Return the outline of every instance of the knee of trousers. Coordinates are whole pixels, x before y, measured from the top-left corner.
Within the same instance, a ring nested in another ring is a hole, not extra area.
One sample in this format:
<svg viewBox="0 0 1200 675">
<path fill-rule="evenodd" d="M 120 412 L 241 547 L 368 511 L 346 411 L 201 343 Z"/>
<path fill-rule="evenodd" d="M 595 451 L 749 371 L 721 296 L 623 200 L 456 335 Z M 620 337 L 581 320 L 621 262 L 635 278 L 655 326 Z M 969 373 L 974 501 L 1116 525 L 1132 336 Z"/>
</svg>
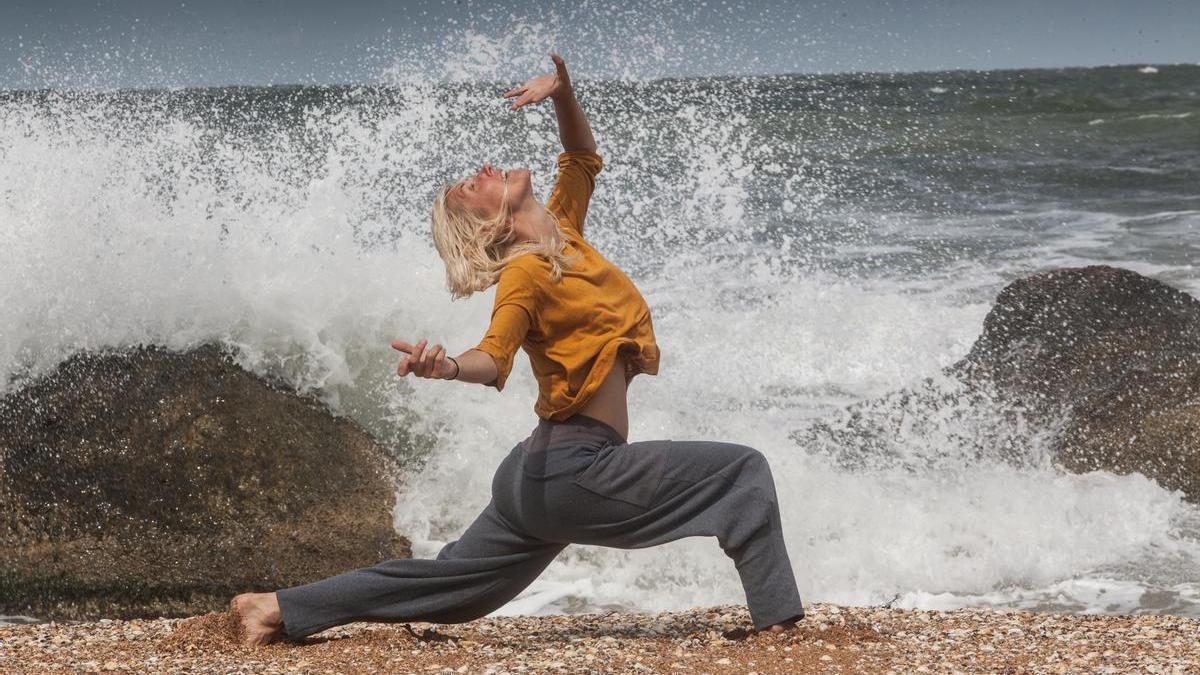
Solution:
<svg viewBox="0 0 1200 675">
<path fill-rule="evenodd" d="M 770 468 L 765 455 L 760 451 L 754 447 L 742 444 L 732 443 L 726 444 L 740 449 L 741 462 L 744 462 L 747 466 L 762 467 Z"/>
<path fill-rule="evenodd" d="M 746 480 L 754 487 L 760 491 L 765 499 L 776 507 L 778 502 L 774 477 L 769 462 L 764 454 L 756 449 L 750 448 L 747 454 L 746 473 Z"/>
<path fill-rule="evenodd" d="M 776 524 L 779 505 L 773 477 L 768 460 L 761 452 L 748 446 L 744 462 L 736 478 L 736 496 L 732 495 L 737 516 L 729 522 L 720 542 L 723 549 L 730 553 L 738 551 L 754 538 L 762 536 L 764 530 Z"/>
<path fill-rule="evenodd" d="M 752 489 L 761 493 L 764 498 L 773 503 L 777 502 L 774 478 L 768 460 L 762 452 L 752 447 L 742 445 L 742 455 L 736 463 L 735 473 L 732 477 L 739 486 Z"/>
</svg>

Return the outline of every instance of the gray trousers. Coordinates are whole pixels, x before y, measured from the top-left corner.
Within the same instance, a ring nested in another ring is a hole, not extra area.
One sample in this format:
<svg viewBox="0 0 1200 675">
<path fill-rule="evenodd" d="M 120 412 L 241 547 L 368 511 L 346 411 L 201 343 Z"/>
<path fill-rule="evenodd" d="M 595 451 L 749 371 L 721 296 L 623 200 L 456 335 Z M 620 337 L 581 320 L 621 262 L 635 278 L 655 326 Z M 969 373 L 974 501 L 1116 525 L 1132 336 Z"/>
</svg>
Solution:
<svg viewBox="0 0 1200 675">
<path fill-rule="evenodd" d="M 563 421 L 540 420 L 532 434 L 511 450 L 494 474 L 491 501 L 458 539 L 443 546 L 435 559 L 394 559 L 311 583 L 276 590 L 288 639 L 297 639 L 351 621 L 460 623 L 485 616 L 520 594 L 569 543 L 632 549 L 658 545 L 689 536 L 715 536 L 722 550 L 733 560 L 743 586 L 751 619 L 757 629 L 805 615 L 783 538 L 774 482 L 767 460 L 753 447 L 724 442 L 658 440 L 629 443 L 614 429 L 600 420 L 577 414 Z"/>
</svg>

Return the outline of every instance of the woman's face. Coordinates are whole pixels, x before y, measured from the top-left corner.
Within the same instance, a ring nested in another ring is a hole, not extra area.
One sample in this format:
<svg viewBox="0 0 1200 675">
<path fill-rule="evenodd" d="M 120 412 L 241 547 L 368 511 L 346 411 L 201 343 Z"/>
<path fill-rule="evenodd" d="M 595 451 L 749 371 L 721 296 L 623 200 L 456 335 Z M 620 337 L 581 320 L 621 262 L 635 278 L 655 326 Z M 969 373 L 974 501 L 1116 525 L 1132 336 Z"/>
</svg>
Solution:
<svg viewBox="0 0 1200 675">
<path fill-rule="evenodd" d="M 507 180 L 507 198 L 510 212 L 515 212 L 521 209 L 532 196 L 529 170 L 523 168 L 501 169 L 485 163 L 475 174 L 463 178 L 454 184 L 448 194 L 449 199 L 489 219 L 497 217 L 500 213 L 505 193 L 505 184 Z"/>
</svg>

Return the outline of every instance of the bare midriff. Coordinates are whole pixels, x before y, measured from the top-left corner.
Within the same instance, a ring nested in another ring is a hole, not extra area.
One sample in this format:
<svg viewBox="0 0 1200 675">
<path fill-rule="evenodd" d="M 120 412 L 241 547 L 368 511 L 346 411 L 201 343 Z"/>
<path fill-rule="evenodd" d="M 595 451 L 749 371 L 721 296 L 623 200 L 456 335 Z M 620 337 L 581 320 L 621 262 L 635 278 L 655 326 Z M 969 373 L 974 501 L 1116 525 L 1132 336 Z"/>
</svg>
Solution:
<svg viewBox="0 0 1200 675">
<path fill-rule="evenodd" d="M 626 377 L 626 362 L 624 357 L 618 354 L 610 371 L 595 393 L 578 413 L 604 422 L 618 431 L 623 438 L 628 438 L 628 422 L 627 395 L 628 381 Z"/>
</svg>

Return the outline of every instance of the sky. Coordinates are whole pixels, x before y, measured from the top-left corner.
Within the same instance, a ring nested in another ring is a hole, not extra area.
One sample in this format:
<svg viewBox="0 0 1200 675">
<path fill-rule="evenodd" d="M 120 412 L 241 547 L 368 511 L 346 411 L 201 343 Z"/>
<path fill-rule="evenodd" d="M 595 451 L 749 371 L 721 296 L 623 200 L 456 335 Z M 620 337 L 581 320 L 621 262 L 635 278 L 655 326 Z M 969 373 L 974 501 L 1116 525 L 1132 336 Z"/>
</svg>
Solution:
<svg viewBox="0 0 1200 675">
<path fill-rule="evenodd" d="M 624 0 L 470 0 L 389 2 L 382 0 L 5 0 L 0 5 L 0 88 L 201 86 L 254 84 L 384 82 L 404 76 L 456 80 L 528 78 L 530 67 L 551 66 L 545 52 L 556 48 L 580 77 L 645 79 L 686 76 L 1084 66 L 1155 63 L 1200 63 L 1200 0 L 944 0 L 811 2 L 780 0 L 647 0 L 635 3 Z"/>
</svg>

